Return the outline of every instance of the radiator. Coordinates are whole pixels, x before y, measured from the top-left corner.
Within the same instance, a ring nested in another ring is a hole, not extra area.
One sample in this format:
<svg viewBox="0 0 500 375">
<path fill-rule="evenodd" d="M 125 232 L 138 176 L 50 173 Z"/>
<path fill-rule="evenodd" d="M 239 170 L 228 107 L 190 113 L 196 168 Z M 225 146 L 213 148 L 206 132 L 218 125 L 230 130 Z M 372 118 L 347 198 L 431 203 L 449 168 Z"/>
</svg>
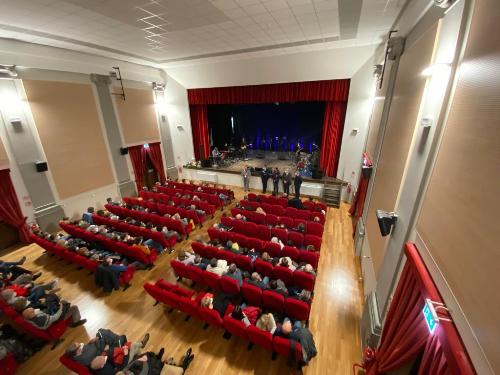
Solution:
<svg viewBox="0 0 500 375">
<path fill-rule="evenodd" d="M 376 294 L 373 292 L 366 297 L 361 323 L 361 338 L 362 348 L 364 349 L 368 346 L 372 348 L 376 348 L 379 342 L 382 329 L 380 319 L 377 299 Z"/>
</svg>

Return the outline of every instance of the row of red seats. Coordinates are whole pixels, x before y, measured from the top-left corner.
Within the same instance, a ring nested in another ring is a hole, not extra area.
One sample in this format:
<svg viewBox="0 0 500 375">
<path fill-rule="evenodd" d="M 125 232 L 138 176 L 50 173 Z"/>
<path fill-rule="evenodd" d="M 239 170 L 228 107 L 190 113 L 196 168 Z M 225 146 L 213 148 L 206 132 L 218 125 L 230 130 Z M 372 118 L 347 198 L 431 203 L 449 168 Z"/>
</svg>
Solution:
<svg viewBox="0 0 500 375">
<path fill-rule="evenodd" d="M 288 206 L 288 199 L 281 197 L 277 197 L 270 195 L 265 195 L 261 194 L 257 195 L 252 193 L 248 193 L 248 200 L 251 201 L 270 204 L 273 205 L 279 205 L 285 208 Z M 327 206 L 323 203 L 311 201 L 302 201 L 303 206 L 305 210 L 314 211 L 316 212 L 327 211 Z"/>
<path fill-rule="evenodd" d="M 322 237 L 312 234 L 308 234 L 304 235 L 303 233 L 296 231 L 289 231 L 286 229 L 276 227 L 270 228 L 266 225 L 258 224 L 229 217 L 222 217 L 221 222 L 225 227 L 233 228 L 232 231 L 246 235 L 246 236 L 258 238 L 265 240 L 276 237 L 286 244 L 290 241 L 295 247 L 300 248 L 304 247 L 308 245 L 312 245 L 315 247 L 315 251 L 319 251 L 321 247 Z M 264 227 L 268 228 L 265 230 L 262 228 Z"/>
<path fill-rule="evenodd" d="M 193 191 L 197 191 L 200 187 L 202 192 L 209 194 L 219 194 L 221 193 L 227 196 L 231 199 L 234 199 L 234 193 L 232 190 L 228 189 L 211 187 L 194 184 L 189 184 L 178 182 L 172 182 L 168 181 L 165 187 L 188 190 Z"/>
<path fill-rule="evenodd" d="M 290 286 L 294 285 L 302 289 L 313 291 L 315 282 L 315 276 L 311 274 L 301 271 L 293 271 L 286 267 L 278 266 L 274 266 L 270 263 L 258 258 L 253 263 L 248 256 L 235 254 L 228 250 L 220 249 L 213 246 L 202 244 L 194 241 L 191 245 L 194 252 L 203 258 L 208 259 L 216 258 L 226 260 L 229 264 L 234 263 L 241 269 L 250 272 L 257 271 L 262 277 L 267 276 L 272 279 L 281 279 L 286 285 Z M 200 272 L 192 271 L 192 274 Z M 193 280 L 193 277 L 189 277 Z"/>
<path fill-rule="evenodd" d="M 297 262 L 302 262 L 311 264 L 316 270 L 319 260 L 319 251 L 311 251 L 301 250 L 291 246 L 285 245 L 282 250 L 280 244 L 275 243 L 237 233 L 230 231 L 223 231 L 213 228 L 209 228 L 207 232 L 211 240 L 217 239 L 220 242 L 225 244 L 228 241 L 236 242 L 240 246 L 250 249 L 254 249 L 259 252 L 268 252 L 271 257 L 282 257 L 286 256 Z M 269 228 L 265 227 L 270 232 Z"/>
<path fill-rule="evenodd" d="M 180 194 L 181 197 L 187 194 L 191 195 L 195 194 L 201 199 L 218 208 L 223 208 L 224 203 L 217 194 L 213 194 L 201 192 L 197 192 L 190 190 L 172 188 L 164 187 L 157 187 L 157 191 L 168 195 L 174 198 L 176 194 Z"/>
<path fill-rule="evenodd" d="M 298 224 L 303 224 L 305 229 L 304 234 L 312 234 L 317 236 L 322 237 L 324 228 L 322 224 L 313 221 L 309 221 L 301 219 L 294 219 L 287 216 L 278 216 L 271 214 L 261 214 L 254 211 L 250 211 L 237 208 L 232 208 L 231 211 L 232 216 L 235 217 L 239 214 L 245 217 L 250 222 L 257 224 L 273 226 L 274 227 L 278 225 L 284 225 L 286 228 L 291 229 L 297 228 Z"/>
<path fill-rule="evenodd" d="M 193 229 L 191 225 L 184 226 L 180 221 L 175 219 L 169 218 L 163 216 L 142 211 L 134 210 L 123 207 L 106 204 L 105 207 L 108 211 L 113 213 L 117 215 L 121 218 L 125 218 L 130 217 L 136 220 L 139 220 L 145 222 L 150 222 L 155 225 L 160 225 L 166 227 L 170 230 L 172 230 L 187 238 Z"/>
<path fill-rule="evenodd" d="M 293 207 L 284 207 L 277 205 L 270 205 L 270 204 L 251 201 L 245 200 L 241 200 L 240 203 L 241 208 L 247 210 L 251 207 L 255 211 L 259 206 L 266 214 L 270 214 L 278 216 L 285 216 L 289 217 L 293 219 L 300 219 L 308 221 L 308 220 L 313 221 L 315 217 L 318 217 L 321 224 L 324 224 L 325 220 L 325 215 L 320 212 L 315 212 L 307 210 L 300 210 Z"/>
<path fill-rule="evenodd" d="M 129 224 L 121 220 L 113 220 L 108 217 L 98 216 L 100 215 L 93 214 L 93 222 L 97 225 L 105 225 L 113 228 L 120 231 L 128 233 L 133 236 L 139 236 L 145 238 L 151 239 L 156 242 L 160 244 L 162 247 L 170 250 L 174 247 L 177 241 L 177 237 L 173 236 L 167 239 L 162 233 L 145 228 L 134 225 Z"/>
<path fill-rule="evenodd" d="M 17 371 L 18 365 L 13 353 L 12 352 L 8 352 L 2 360 L 0 360 L 0 375 L 13 375 Z"/>
<path fill-rule="evenodd" d="M 202 225 L 202 223 L 205 219 L 206 215 L 199 215 L 193 210 L 187 210 L 187 209 L 155 202 L 145 201 L 141 199 L 137 198 L 129 197 L 124 197 L 123 200 L 126 204 L 147 208 L 151 211 L 156 212 L 162 216 L 166 214 L 172 215 L 179 214 L 181 218 L 185 218 L 189 220 L 193 220 L 195 225 Z"/>
<path fill-rule="evenodd" d="M 169 306 L 171 310 L 176 309 L 188 315 L 187 319 L 193 316 L 205 322 L 204 329 L 209 325 L 213 325 L 217 327 L 223 328 L 232 335 L 245 339 L 251 344 L 255 344 L 264 347 L 273 353 L 273 358 L 278 354 L 290 359 L 290 353 L 293 345 L 294 360 L 300 362 L 302 355 L 302 347 L 298 342 L 283 338 L 278 336 L 274 336 L 269 332 L 260 329 L 253 325 L 246 327 L 244 323 L 231 317 L 230 314 L 233 308 L 230 304 L 223 319 L 218 312 L 211 309 L 200 307 L 198 301 L 192 299 L 192 295 L 188 297 L 190 292 L 160 279 L 154 284 L 146 283 L 143 288 L 157 301 Z"/>
<path fill-rule="evenodd" d="M 173 207 L 183 204 L 184 206 L 193 205 L 198 209 L 203 210 L 208 215 L 212 215 L 216 212 L 216 207 L 204 200 L 197 201 L 192 199 L 179 198 L 162 193 L 151 192 L 147 191 L 140 191 L 139 195 L 145 200 L 152 200 L 158 203 L 158 208 L 161 212 L 162 207 L 160 205 L 161 203 L 166 204 L 171 201 L 176 205 Z"/>
<path fill-rule="evenodd" d="M 92 260 L 64 247 L 58 245 L 47 240 L 32 234 L 30 234 L 31 241 L 37 243 L 41 247 L 47 251 L 51 253 L 60 257 L 69 262 L 74 263 L 83 268 L 91 272 L 94 273 L 99 265 L 99 262 Z M 135 271 L 135 267 L 129 266 L 126 271 L 122 272 L 119 279 L 120 285 L 128 286 L 134 275 Z"/>
<path fill-rule="evenodd" d="M 95 234 L 89 231 L 67 223 L 61 222 L 58 224 L 65 232 L 75 237 L 77 237 L 89 242 L 94 242 L 101 243 L 105 248 L 117 253 L 125 255 L 128 258 L 136 260 L 146 265 L 152 266 L 156 260 L 157 254 L 154 249 L 150 249 L 150 254 L 146 254 L 140 249 L 122 242 L 112 240 L 99 234 Z"/>
<path fill-rule="evenodd" d="M 187 266 L 176 260 L 172 260 L 171 265 L 178 278 L 187 278 L 199 284 L 208 287 L 213 290 L 220 291 L 229 295 L 237 295 L 242 294 L 249 304 L 254 306 L 261 307 L 286 315 L 296 320 L 308 321 L 310 312 L 310 304 L 291 297 L 285 297 L 280 294 L 270 290 L 263 290 L 256 286 L 243 282 L 241 288 L 235 279 L 225 276 L 219 276 L 214 273 L 202 270 L 193 266 Z"/>
</svg>

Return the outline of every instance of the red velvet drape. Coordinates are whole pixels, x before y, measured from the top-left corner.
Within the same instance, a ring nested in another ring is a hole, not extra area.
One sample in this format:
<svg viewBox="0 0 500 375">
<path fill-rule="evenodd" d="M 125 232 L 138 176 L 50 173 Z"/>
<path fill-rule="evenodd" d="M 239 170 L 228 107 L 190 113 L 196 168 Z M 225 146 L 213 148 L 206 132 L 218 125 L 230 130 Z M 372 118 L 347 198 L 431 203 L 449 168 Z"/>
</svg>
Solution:
<svg viewBox="0 0 500 375">
<path fill-rule="evenodd" d="M 209 135 L 208 126 L 207 106 L 203 104 L 199 105 L 190 105 L 190 111 L 192 130 L 194 152 L 196 160 L 203 160 L 209 157 L 210 153 Z"/>
<path fill-rule="evenodd" d="M 336 176 L 337 171 L 341 145 L 347 101 L 338 102 L 336 101 L 327 101 L 325 108 L 322 136 L 320 160 L 320 167 L 326 176 Z"/>
<path fill-rule="evenodd" d="M 282 102 L 311 101 L 326 101 L 320 161 L 320 167 L 327 176 L 334 176 L 337 170 L 345 116 L 349 91 L 350 80 L 345 78 L 340 80 L 331 80 L 243 86 L 188 89 L 188 98 L 190 107 L 194 149 L 196 159 L 198 160 L 208 157 L 210 153 L 207 112 L 206 106 L 214 104 L 252 104 Z"/>
<path fill-rule="evenodd" d="M 148 154 L 159 176 L 160 182 L 164 183 L 166 179 L 164 170 L 161 150 L 160 143 L 151 143 L 153 144 L 149 144 L 149 148 L 145 149 Z"/>
<path fill-rule="evenodd" d="M 26 223 L 27 218 L 23 216 L 21 208 L 10 176 L 10 169 L 0 170 L 0 218 L 10 225 L 14 227 L 18 230 L 20 242 L 29 242 L 29 229 Z"/>
<path fill-rule="evenodd" d="M 426 297 L 437 303 L 443 303 L 438 291 L 414 244 L 407 243 L 405 247 L 405 251 L 407 259 L 391 303 L 384 325 L 381 342 L 376 353 L 375 360 L 368 366 L 367 375 L 374 375 L 396 370 L 407 364 L 423 352 L 419 373 L 432 375 L 439 374 L 454 374 L 471 375 L 475 372 L 456 328 L 452 322 L 440 321 L 433 334 L 428 331 L 422 312 Z M 440 317 L 451 318 L 441 309 L 437 312 Z"/>
<path fill-rule="evenodd" d="M 312 101 L 347 101 L 350 79 L 340 79 L 338 80 L 330 80 L 286 83 L 224 87 L 188 89 L 188 99 L 190 105 L 231 104 L 251 104 L 281 102 Z"/>
<path fill-rule="evenodd" d="M 132 146 L 128 148 L 130 157 L 134 172 L 137 189 L 138 192 L 142 190 L 144 181 L 144 176 L 146 165 L 146 161 L 145 150 L 142 144 L 138 146 Z"/>
</svg>

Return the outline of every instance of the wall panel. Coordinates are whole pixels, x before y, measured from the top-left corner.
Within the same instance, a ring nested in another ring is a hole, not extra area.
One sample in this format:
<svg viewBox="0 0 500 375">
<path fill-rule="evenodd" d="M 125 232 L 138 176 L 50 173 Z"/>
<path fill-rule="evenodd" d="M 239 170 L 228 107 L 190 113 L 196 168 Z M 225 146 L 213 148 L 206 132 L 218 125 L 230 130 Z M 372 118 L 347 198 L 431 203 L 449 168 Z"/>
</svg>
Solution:
<svg viewBox="0 0 500 375">
<path fill-rule="evenodd" d="M 3 143 L 2 139 L 0 139 L 0 168 L 8 167 L 9 163 L 9 161 L 7 153 Z"/>
<path fill-rule="evenodd" d="M 45 154 L 60 198 L 64 199 L 93 189 L 112 184 L 114 180 L 98 116 L 96 104 L 90 83 L 86 84 L 33 80 L 23 80 L 25 91 L 36 125 Z"/>
<path fill-rule="evenodd" d="M 126 100 L 121 99 L 119 96 L 115 96 L 115 105 L 117 109 L 123 134 L 124 141 L 126 145 L 133 145 L 156 141 L 160 141 L 160 136 L 158 127 L 156 111 L 152 89 L 142 89 L 125 87 Z"/>
<path fill-rule="evenodd" d="M 500 374 L 500 358 L 498 354 L 498 343 L 500 339 L 500 331 L 498 286 L 500 282 L 500 241 L 498 213 L 500 209 L 498 194 L 500 190 L 500 75 L 500 35 L 497 30 L 500 19 L 500 9 L 496 0 L 476 1 L 468 42 L 463 60 L 458 72 L 458 82 L 440 148 L 417 225 L 417 229 L 467 318 L 494 371 Z"/>
<path fill-rule="evenodd" d="M 372 193 L 369 204 L 367 220 L 367 233 L 375 269 L 377 275 L 383 258 L 386 238 L 380 235 L 375 213 L 376 209 L 381 209 L 389 211 L 394 210 L 396 203 L 419 111 L 421 99 L 425 88 L 426 77 L 422 75 L 422 71 L 431 64 L 437 29 L 437 24 L 430 29 L 402 55 L 395 84 L 393 97 L 380 155 L 377 166 Z"/>
</svg>

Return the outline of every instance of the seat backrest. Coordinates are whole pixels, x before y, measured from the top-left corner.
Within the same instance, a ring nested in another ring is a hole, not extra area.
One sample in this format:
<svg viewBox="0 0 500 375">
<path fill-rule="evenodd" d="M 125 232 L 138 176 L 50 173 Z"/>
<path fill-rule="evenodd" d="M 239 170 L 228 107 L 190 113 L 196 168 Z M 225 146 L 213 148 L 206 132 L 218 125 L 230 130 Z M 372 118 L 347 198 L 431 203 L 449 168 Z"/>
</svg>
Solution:
<svg viewBox="0 0 500 375">
<path fill-rule="evenodd" d="M 276 215 L 270 214 L 266 214 L 265 217 L 266 224 L 273 226 L 277 225 L 278 221 L 278 217 Z"/>
<path fill-rule="evenodd" d="M 262 252 L 264 248 L 265 244 L 263 240 L 256 238 L 248 238 L 247 241 L 247 245 L 248 249 L 252 249 L 252 248 L 259 252 Z"/>
<path fill-rule="evenodd" d="M 316 251 L 320 251 L 322 239 L 321 237 L 316 236 L 309 234 L 308 233 L 305 237 L 305 245 L 312 245 L 314 246 Z"/>
<path fill-rule="evenodd" d="M 80 375 L 90 375 L 92 374 L 90 370 L 85 366 L 73 360 L 69 357 L 65 355 L 62 355 L 59 359 L 60 362 L 66 367 L 72 371 Z"/>
<path fill-rule="evenodd" d="M 290 358 L 290 353 L 292 342 L 294 346 L 293 357 L 294 361 L 299 362 L 302 357 L 302 349 L 301 345 L 297 341 L 278 336 L 273 336 L 273 348 L 274 352 L 278 354 L 287 358 Z"/>
<path fill-rule="evenodd" d="M 269 263 L 260 259 L 256 259 L 254 263 L 254 267 L 255 271 L 259 273 L 262 277 L 266 276 L 271 277 L 273 276 L 273 268 L 272 264 Z"/>
<path fill-rule="evenodd" d="M 293 271 L 286 267 L 279 266 L 275 266 L 273 270 L 274 277 L 277 279 L 281 279 L 286 285 L 292 285 L 293 281 Z"/>
<path fill-rule="evenodd" d="M 304 236 L 303 234 L 298 232 L 290 231 L 289 234 L 289 240 L 292 241 L 292 242 L 294 246 L 299 248 L 303 246 L 304 240 Z"/>
<path fill-rule="evenodd" d="M 302 289 L 305 289 L 312 292 L 314 289 L 315 280 L 315 276 L 309 273 L 308 273 L 301 271 L 297 271 L 297 270 L 293 272 L 293 284 L 298 287 Z"/>
<path fill-rule="evenodd" d="M 271 333 L 260 329 L 255 326 L 251 326 L 247 327 L 247 332 L 249 341 L 255 344 L 263 347 L 271 351 L 273 350 L 273 337 Z"/>
<path fill-rule="evenodd" d="M 317 269 L 319 261 L 319 252 L 314 252 L 302 250 L 299 254 L 299 261 L 301 262 L 308 263 L 312 265 L 314 269 Z"/>
<path fill-rule="evenodd" d="M 202 307 L 199 307 L 198 310 L 197 314 L 198 318 L 202 320 L 211 325 L 217 326 L 221 327 L 223 323 L 222 319 L 219 314 L 216 310 Z"/>
<path fill-rule="evenodd" d="M 262 293 L 263 307 L 264 305 L 264 307 L 276 312 L 283 313 L 284 311 L 284 297 L 281 295 L 272 291 L 266 290 Z"/>
<path fill-rule="evenodd" d="M 257 232 L 256 234 L 258 238 L 265 241 L 269 241 L 271 238 L 271 230 L 265 225 L 258 225 L 257 228 Z"/>
<path fill-rule="evenodd" d="M 231 295 L 235 295 L 239 293 L 240 291 L 240 287 L 237 281 L 234 279 L 227 276 L 222 276 L 219 280 L 219 285 L 221 290 L 225 293 Z"/>
<path fill-rule="evenodd" d="M 290 246 L 284 246 L 284 247 L 281 253 L 281 256 L 285 257 L 289 257 L 293 260 L 297 262 L 300 260 L 300 254 L 301 250 L 297 249 L 296 247 Z"/>
<path fill-rule="evenodd" d="M 271 230 L 271 234 L 274 238 L 274 236 L 278 238 L 285 244 L 287 243 L 288 239 L 288 233 L 285 229 L 277 228 L 272 228 Z"/>
<path fill-rule="evenodd" d="M 285 225 L 286 228 L 290 229 L 294 227 L 294 221 L 292 217 L 284 216 L 280 216 L 278 219 L 278 223 L 281 224 Z"/>
<path fill-rule="evenodd" d="M 203 284 L 215 290 L 220 290 L 219 280 L 220 278 L 217 274 L 207 271 L 202 271 Z"/>
<path fill-rule="evenodd" d="M 245 299 L 249 305 L 256 306 L 262 306 L 262 290 L 258 287 L 244 282 L 241 288 L 241 291 Z"/>
<path fill-rule="evenodd" d="M 174 259 L 170 263 L 176 275 L 180 278 L 184 278 L 184 277 L 188 278 L 188 275 L 186 271 L 186 267 L 183 263 L 179 261 Z"/>
<path fill-rule="evenodd" d="M 251 260 L 248 256 L 242 255 L 236 255 L 234 259 L 234 263 L 241 269 L 250 272 L 254 271 L 253 270 L 253 265 Z"/>
<path fill-rule="evenodd" d="M 285 311 L 288 316 L 296 320 L 306 321 L 309 319 L 310 309 L 310 305 L 307 303 L 294 298 L 287 298 L 285 301 Z"/>
<path fill-rule="evenodd" d="M 223 326 L 225 330 L 234 335 L 242 338 L 248 340 L 248 336 L 245 324 L 241 321 L 235 319 L 228 315 L 226 315 L 223 320 Z"/>
<path fill-rule="evenodd" d="M 189 279 L 196 283 L 202 283 L 203 281 L 202 271 L 200 268 L 193 265 L 187 265 L 185 269 Z"/>
<path fill-rule="evenodd" d="M 265 245 L 264 250 L 269 253 L 270 256 L 272 257 L 276 257 L 280 256 L 281 252 L 281 248 L 280 244 L 275 243 L 271 242 L 266 242 Z"/>
<path fill-rule="evenodd" d="M 307 234 L 315 235 L 319 237 L 322 237 L 324 228 L 322 224 L 310 221 L 308 222 L 307 223 Z"/>
</svg>

